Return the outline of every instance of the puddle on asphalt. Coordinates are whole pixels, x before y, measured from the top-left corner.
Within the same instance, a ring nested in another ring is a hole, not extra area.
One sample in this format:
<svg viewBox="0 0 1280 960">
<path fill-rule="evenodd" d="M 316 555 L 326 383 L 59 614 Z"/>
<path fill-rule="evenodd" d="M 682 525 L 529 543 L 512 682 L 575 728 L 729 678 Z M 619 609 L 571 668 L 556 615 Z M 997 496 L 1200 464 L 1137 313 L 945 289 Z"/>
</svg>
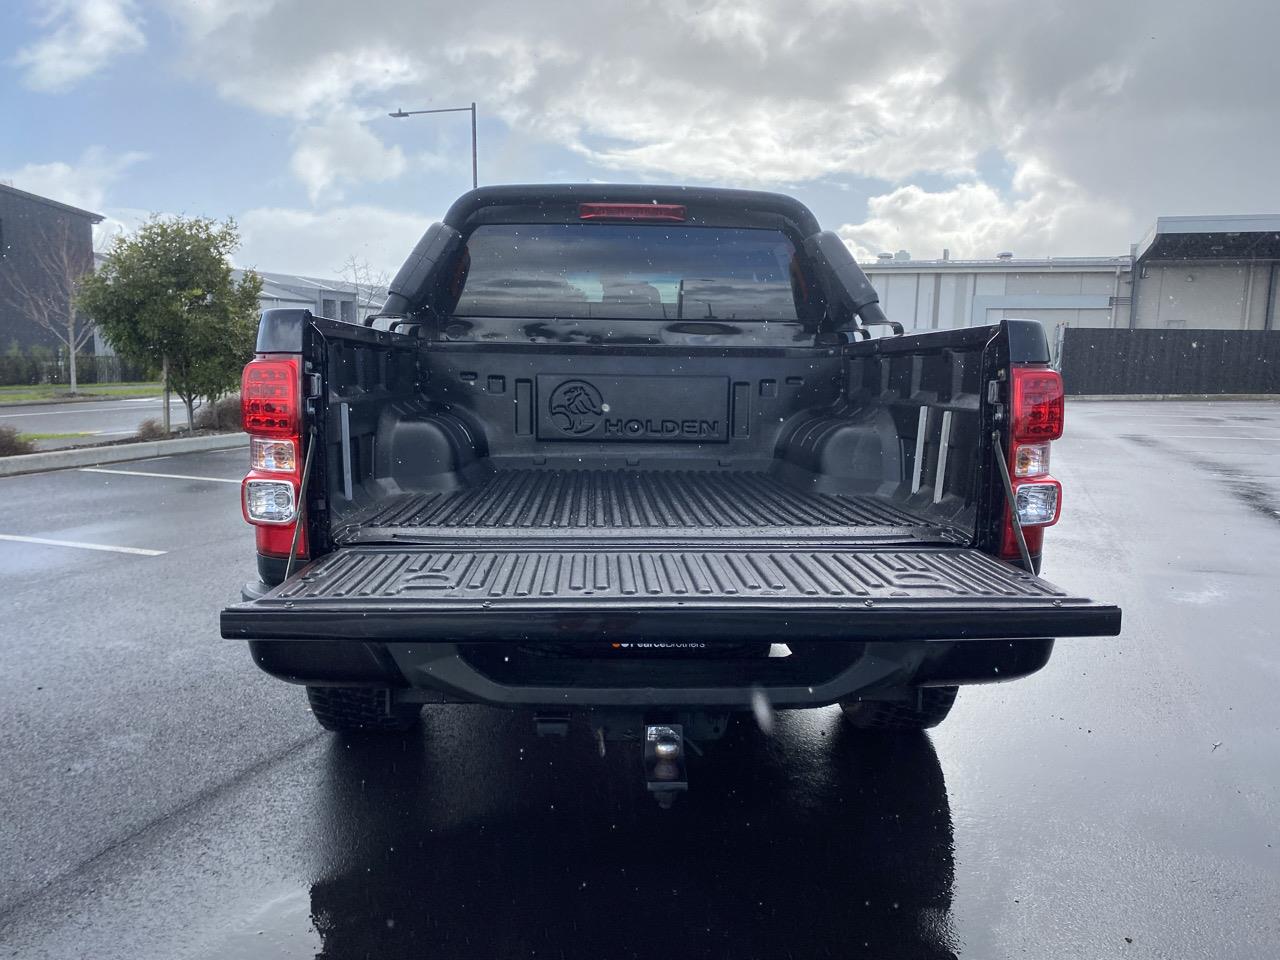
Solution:
<svg viewBox="0 0 1280 960">
<path fill-rule="evenodd" d="M 312 960 L 320 954 L 324 945 L 312 921 L 310 896 L 304 890 L 268 891 L 262 907 L 235 923 L 222 935 L 214 935 L 190 956 L 215 960 L 261 960 L 266 957 L 275 960 Z"/>
<path fill-rule="evenodd" d="M 941 766 L 927 736 L 869 739 L 851 734 L 833 710 L 782 716 L 772 737 L 764 737 L 749 721 L 737 725 L 693 764 L 699 783 L 669 811 L 659 810 L 635 783 L 639 759 L 620 746 L 598 761 L 589 741 L 579 744 L 592 758 L 581 785 L 560 773 L 564 745 L 509 734 L 529 760 L 480 774 L 450 760 L 448 738 L 432 735 L 434 764 L 421 744 L 333 742 L 317 780 L 323 795 L 316 819 L 308 824 L 311 880 L 290 891 L 270 890 L 252 916 L 223 925 L 220 943 L 207 937 L 198 956 L 212 960 L 267 957 L 345 958 L 667 956 L 675 943 L 685 955 L 820 956 L 834 945 L 858 944 L 860 956 L 954 957 L 957 945 L 951 912 L 954 872 L 952 824 Z M 500 800 L 477 813 L 470 790 L 477 785 Z"/>
</svg>

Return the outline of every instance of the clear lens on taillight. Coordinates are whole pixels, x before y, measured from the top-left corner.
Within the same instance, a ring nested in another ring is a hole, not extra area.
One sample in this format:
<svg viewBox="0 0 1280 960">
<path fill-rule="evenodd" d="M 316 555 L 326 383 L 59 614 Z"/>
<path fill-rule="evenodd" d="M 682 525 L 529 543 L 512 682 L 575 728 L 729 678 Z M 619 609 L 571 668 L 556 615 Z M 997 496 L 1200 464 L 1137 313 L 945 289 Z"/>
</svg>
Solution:
<svg viewBox="0 0 1280 960">
<path fill-rule="evenodd" d="M 1013 441 L 1049 441 L 1060 438 L 1063 432 L 1065 404 L 1062 380 L 1058 372 L 1045 368 L 1016 368 L 1012 370 L 1011 404 L 1012 436 Z"/>
<path fill-rule="evenodd" d="M 246 365 L 243 372 L 241 398 L 243 428 L 246 433 L 276 437 L 297 435 L 300 431 L 299 360 L 294 357 L 254 359 Z"/>
<path fill-rule="evenodd" d="M 1046 475 L 1049 471 L 1050 444 L 1047 442 L 1035 444 L 1021 444 L 1016 447 L 1014 457 L 1014 477 L 1032 477 Z"/>
<path fill-rule="evenodd" d="M 1024 525 L 1045 525 L 1053 523 L 1058 514 L 1060 490 L 1057 483 L 1027 483 L 1017 486 L 1015 494 L 1015 502 L 1019 522 Z"/>
<path fill-rule="evenodd" d="M 275 440 L 253 437 L 250 442 L 251 460 L 251 468 L 258 470 L 292 473 L 297 469 L 296 444 L 291 440 Z"/>
<path fill-rule="evenodd" d="M 292 482 L 278 480 L 247 479 L 244 485 L 244 507 L 247 518 L 252 522 L 258 523 L 281 524 L 291 523 L 295 519 L 296 511 L 295 491 Z"/>
</svg>

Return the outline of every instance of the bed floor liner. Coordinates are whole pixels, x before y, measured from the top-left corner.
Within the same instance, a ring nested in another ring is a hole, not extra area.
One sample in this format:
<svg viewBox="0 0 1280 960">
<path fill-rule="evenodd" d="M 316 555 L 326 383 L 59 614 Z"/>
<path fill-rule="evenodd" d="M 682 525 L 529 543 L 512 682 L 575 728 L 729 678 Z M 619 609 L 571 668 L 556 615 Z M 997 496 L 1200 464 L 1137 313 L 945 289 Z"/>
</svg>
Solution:
<svg viewBox="0 0 1280 960">
<path fill-rule="evenodd" d="M 340 543 L 387 538 L 393 531 L 429 532 L 434 536 L 536 537 L 574 531 L 589 531 L 594 536 L 627 537 L 664 531 L 690 537 L 727 539 L 758 532 L 776 539 L 794 533 L 840 539 L 842 534 L 860 538 L 947 539 L 938 527 L 879 497 L 820 493 L 762 471 L 551 469 L 500 469 L 476 483 L 446 492 L 406 493 L 387 497 L 344 518 L 334 540 Z"/>
</svg>

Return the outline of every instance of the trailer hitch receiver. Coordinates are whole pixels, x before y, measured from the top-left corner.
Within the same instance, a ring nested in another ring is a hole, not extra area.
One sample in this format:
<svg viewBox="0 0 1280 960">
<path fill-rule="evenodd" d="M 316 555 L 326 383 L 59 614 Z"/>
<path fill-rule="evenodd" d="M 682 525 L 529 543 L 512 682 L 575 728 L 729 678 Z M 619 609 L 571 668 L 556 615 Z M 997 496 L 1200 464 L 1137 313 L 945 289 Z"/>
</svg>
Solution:
<svg viewBox="0 0 1280 960">
<path fill-rule="evenodd" d="M 645 729 L 643 762 L 647 789 L 656 799 L 660 807 L 667 809 L 673 805 L 678 794 L 688 790 L 683 729 L 681 724 L 646 724 Z"/>
</svg>

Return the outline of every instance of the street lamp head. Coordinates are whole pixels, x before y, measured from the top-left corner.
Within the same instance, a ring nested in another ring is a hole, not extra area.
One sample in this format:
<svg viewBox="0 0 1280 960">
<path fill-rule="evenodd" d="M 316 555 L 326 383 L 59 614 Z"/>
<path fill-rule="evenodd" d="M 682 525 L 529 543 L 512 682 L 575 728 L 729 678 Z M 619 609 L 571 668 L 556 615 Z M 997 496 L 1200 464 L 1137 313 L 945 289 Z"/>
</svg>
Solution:
<svg viewBox="0 0 1280 960">
<path fill-rule="evenodd" d="M 410 114 L 406 112 L 399 108 L 397 111 L 389 113 L 388 116 L 392 118 L 404 118 L 409 116 Z"/>
</svg>

